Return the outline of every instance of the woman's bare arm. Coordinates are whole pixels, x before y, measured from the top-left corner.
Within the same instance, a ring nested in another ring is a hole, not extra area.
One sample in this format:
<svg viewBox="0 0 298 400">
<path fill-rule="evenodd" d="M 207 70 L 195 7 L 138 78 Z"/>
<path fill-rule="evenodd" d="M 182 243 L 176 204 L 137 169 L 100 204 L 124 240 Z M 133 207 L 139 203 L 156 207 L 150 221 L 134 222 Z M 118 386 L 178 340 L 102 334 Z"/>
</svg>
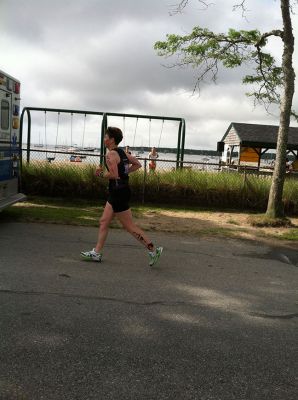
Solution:
<svg viewBox="0 0 298 400">
<path fill-rule="evenodd" d="M 119 178 L 118 171 L 118 165 L 120 161 L 120 158 L 117 152 L 113 151 L 111 151 L 107 154 L 106 158 L 106 162 L 109 170 L 104 173 L 104 177 L 110 179 L 117 179 Z"/>
<path fill-rule="evenodd" d="M 126 154 L 130 164 L 129 171 L 129 173 L 133 172 L 137 170 L 142 166 L 138 159 L 136 157 L 129 154 Z"/>
</svg>

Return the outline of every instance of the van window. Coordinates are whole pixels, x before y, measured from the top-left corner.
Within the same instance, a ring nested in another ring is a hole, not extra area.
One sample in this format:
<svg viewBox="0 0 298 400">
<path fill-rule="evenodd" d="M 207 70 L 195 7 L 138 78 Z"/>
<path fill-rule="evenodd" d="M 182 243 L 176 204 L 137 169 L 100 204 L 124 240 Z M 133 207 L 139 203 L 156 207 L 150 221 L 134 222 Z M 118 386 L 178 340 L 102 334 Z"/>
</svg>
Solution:
<svg viewBox="0 0 298 400">
<path fill-rule="evenodd" d="M 1 129 L 6 130 L 10 129 L 9 128 L 9 102 L 5 100 L 2 100 L 1 103 Z"/>
</svg>

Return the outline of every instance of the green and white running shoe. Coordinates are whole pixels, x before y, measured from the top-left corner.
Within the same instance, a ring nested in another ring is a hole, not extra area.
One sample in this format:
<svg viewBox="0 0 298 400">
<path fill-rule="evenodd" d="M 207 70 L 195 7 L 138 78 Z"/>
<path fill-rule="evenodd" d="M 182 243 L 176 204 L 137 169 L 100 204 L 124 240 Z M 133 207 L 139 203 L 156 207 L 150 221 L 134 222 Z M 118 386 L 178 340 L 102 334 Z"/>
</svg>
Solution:
<svg viewBox="0 0 298 400">
<path fill-rule="evenodd" d="M 156 264 L 162 253 L 163 249 L 163 247 L 157 247 L 155 251 L 151 252 L 149 252 L 149 266 L 152 266 Z"/>
<path fill-rule="evenodd" d="M 89 261 L 101 262 L 102 260 L 102 255 L 101 253 L 97 253 L 94 248 L 91 251 L 81 252 L 81 256 L 84 260 Z"/>
</svg>

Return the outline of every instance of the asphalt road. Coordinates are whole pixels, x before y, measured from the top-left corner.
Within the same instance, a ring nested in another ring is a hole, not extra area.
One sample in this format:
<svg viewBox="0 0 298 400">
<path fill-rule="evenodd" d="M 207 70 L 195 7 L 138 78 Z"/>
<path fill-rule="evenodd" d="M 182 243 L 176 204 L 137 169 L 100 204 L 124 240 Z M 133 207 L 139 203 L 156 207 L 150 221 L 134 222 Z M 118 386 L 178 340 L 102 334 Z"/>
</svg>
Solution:
<svg viewBox="0 0 298 400">
<path fill-rule="evenodd" d="M 79 251 L 91 249 L 98 231 L 93 228 L 38 224 L 10 223 L 0 222 L 0 400 L 58 400 L 141 399 L 254 400 L 293 400 L 298 398 L 298 258 L 296 251 L 249 242 L 226 239 L 208 239 L 152 233 L 153 241 L 164 246 L 164 252 L 159 264 L 153 269 L 148 268 L 146 251 L 124 231 L 114 230 L 110 232 L 102 264 L 83 262 L 79 256 Z"/>
</svg>

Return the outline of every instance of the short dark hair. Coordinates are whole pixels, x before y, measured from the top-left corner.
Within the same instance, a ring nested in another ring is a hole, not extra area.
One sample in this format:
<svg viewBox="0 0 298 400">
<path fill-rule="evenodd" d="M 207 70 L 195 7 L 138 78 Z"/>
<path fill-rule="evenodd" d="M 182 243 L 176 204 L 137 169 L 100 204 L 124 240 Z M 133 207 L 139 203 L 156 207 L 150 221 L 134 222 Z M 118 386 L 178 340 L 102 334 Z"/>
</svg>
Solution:
<svg viewBox="0 0 298 400">
<path fill-rule="evenodd" d="M 123 137 L 122 130 L 116 127 L 108 127 L 106 131 L 106 133 L 109 137 L 110 139 L 114 138 L 115 144 L 117 145 L 122 141 Z"/>
</svg>

